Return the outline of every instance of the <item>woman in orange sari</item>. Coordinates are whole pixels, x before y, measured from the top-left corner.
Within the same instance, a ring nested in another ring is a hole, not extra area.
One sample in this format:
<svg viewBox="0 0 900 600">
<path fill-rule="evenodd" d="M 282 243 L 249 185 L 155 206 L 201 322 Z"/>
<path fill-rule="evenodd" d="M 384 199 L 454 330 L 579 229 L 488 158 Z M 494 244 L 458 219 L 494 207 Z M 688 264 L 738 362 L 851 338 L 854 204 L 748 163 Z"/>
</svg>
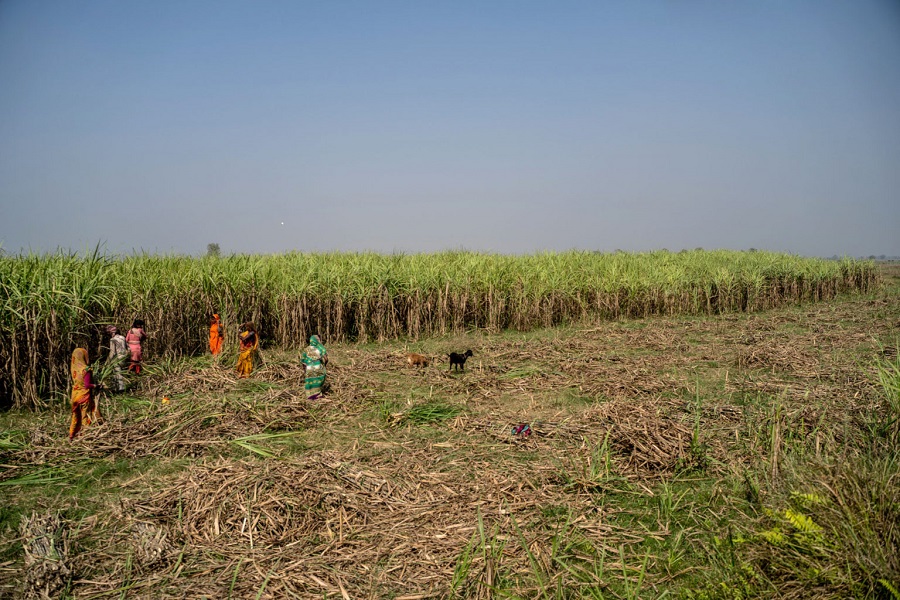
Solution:
<svg viewBox="0 0 900 600">
<path fill-rule="evenodd" d="M 94 421 L 100 421 L 101 417 L 94 396 L 94 391 L 101 389 L 100 384 L 93 383 L 88 358 L 87 350 L 77 347 L 73 352 L 71 360 L 71 374 L 73 382 L 71 395 L 72 415 L 69 438 L 73 439 L 85 425 L 89 425 Z"/>
<path fill-rule="evenodd" d="M 259 346 L 259 341 L 257 333 L 252 322 L 247 322 L 241 326 L 241 330 L 239 336 L 239 356 L 237 366 L 237 370 L 239 378 L 245 378 L 249 377 L 253 370 L 254 357 Z"/>
<path fill-rule="evenodd" d="M 224 338 L 224 327 L 222 326 L 219 314 L 213 314 L 210 324 L 209 339 L 209 346 L 213 356 L 218 356 L 222 349 Z"/>
</svg>

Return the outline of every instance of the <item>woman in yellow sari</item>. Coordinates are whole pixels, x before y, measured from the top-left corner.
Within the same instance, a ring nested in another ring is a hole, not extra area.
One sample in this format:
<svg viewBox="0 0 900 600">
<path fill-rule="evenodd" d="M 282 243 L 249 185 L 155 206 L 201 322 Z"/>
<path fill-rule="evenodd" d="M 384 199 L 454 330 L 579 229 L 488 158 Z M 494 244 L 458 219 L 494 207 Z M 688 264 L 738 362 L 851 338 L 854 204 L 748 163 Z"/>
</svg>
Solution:
<svg viewBox="0 0 900 600">
<path fill-rule="evenodd" d="M 101 385 L 92 382 L 92 372 L 88 362 L 87 349 L 77 348 L 73 351 L 71 362 L 72 389 L 71 393 L 72 415 L 69 438 L 73 439 L 85 425 L 89 425 L 94 421 L 100 422 L 101 418 L 94 396 L 94 391 L 101 389 Z"/>
<path fill-rule="evenodd" d="M 253 370 L 253 364 L 255 356 L 259 346 L 259 341 L 257 333 L 252 322 L 247 322 L 241 326 L 239 337 L 239 355 L 237 365 L 238 378 L 245 378 L 249 377 Z"/>
</svg>

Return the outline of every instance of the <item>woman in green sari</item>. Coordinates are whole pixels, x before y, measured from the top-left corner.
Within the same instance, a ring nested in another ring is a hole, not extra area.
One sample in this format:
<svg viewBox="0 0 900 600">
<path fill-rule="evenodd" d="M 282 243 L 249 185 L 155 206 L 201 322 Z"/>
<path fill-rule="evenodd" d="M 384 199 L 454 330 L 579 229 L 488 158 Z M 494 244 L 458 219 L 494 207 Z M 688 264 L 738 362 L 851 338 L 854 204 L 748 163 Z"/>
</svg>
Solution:
<svg viewBox="0 0 900 600">
<path fill-rule="evenodd" d="M 326 374 L 326 366 L 328 361 L 326 349 L 317 335 L 312 335 L 309 341 L 310 345 L 304 350 L 301 360 L 305 367 L 305 391 L 309 400 L 314 400 L 321 397 Z"/>
</svg>

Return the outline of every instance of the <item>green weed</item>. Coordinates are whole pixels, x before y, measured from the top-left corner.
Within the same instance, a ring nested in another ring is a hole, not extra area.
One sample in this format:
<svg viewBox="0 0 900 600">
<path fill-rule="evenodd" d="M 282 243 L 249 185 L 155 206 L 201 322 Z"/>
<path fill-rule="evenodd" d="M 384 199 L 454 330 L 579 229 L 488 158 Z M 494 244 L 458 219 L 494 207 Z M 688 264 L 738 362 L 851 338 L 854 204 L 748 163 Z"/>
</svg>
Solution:
<svg viewBox="0 0 900 600">
<path fill-rule="evenodd" d="M 436 401 L 415 405 L 405 411 L 400 419 L 401 423 L 418 425 L 433 424 L 442 422 L 454 418 L 463 412 L 463 407 Z"/>
</svg>

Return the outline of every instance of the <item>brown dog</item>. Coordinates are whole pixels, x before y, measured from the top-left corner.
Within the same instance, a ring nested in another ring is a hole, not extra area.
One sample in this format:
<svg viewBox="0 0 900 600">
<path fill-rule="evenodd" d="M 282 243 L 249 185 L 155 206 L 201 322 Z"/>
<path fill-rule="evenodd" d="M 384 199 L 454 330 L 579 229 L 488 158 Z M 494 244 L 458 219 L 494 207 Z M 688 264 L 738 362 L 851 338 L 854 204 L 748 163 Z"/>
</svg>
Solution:
<svg viewBox="0 0 900 600">
<path fill-rule="evenodd" d="M 406 355 L 407 361 L 409 366 L 417 366 L 427 367 L 429 363 L 428 358 L 420 354 L 414 353 L 409 353 Z"/>
</svg>

